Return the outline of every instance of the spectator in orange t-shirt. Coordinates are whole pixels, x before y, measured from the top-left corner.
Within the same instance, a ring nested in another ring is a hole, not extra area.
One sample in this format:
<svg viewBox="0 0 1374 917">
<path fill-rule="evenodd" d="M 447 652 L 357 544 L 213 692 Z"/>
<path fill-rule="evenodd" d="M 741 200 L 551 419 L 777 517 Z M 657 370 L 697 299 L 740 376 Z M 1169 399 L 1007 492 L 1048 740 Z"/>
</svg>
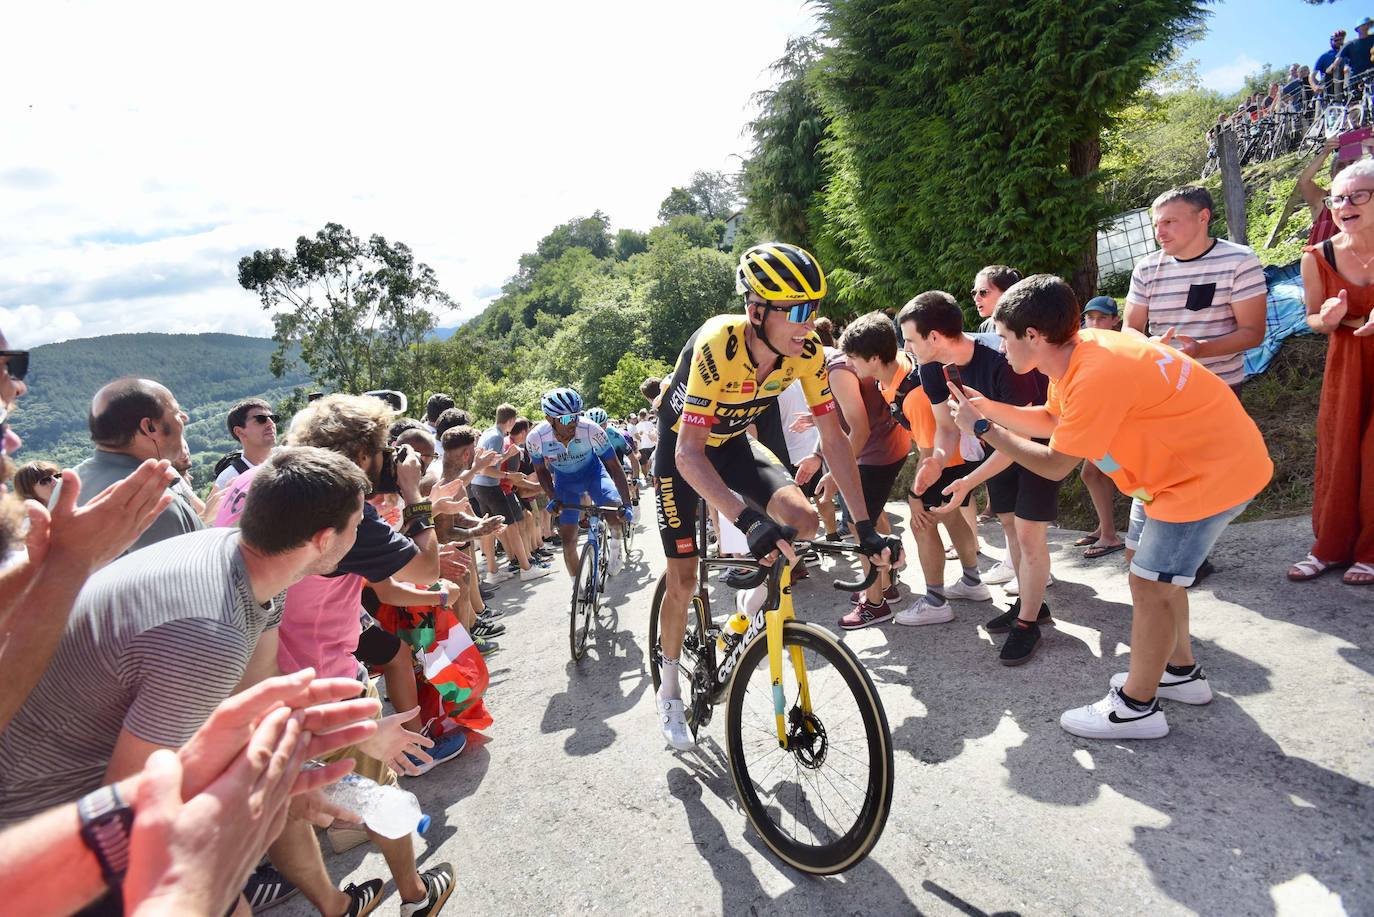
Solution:
<svg viewBox="0 0 1374 917">
<path fill-rule="evenodd" d="M 1127 540 L 1133 608 L 1130 672 L 1113 676 L 1111 689 L 1100 702 L 1064 712 L 1061 727 L 1087 739 L 1160 738 L 1169 732 L 1158 698 L 1200 705 L 1211 701 L 1211 690 L 1191 648 L 1186 588 L 1227 523 L 1240 514 L 1272 477 L 1273 468 L 1260 432 L 1223 381 L 1177 350 L 1136 334 L 1080 329 L 1080 310 L 1072 290 L 1060 278 L 1039 274 L 1014 285 L 993 314 L 1014 371 L 1041 370 L 1052 380 L 1045 406 L 1014 407 L 989 401 L 973 390 L 954 391 L 956 424 L 1029 469 L 1057 481 L 1068 475 L 1084 457 L 1093 461 L 1134 501 Z M 1029 438 L 1047 436 L 1048 447 Z"/>
</svg>

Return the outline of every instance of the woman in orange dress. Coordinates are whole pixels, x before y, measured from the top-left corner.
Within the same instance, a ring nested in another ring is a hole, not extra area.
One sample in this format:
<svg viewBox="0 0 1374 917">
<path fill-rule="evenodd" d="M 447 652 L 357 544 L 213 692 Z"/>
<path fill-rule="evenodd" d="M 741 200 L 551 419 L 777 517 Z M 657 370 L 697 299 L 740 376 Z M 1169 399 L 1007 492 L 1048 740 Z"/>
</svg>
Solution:
<svg viewBox="0 0 1374 917">
<path fill-rule="evenodd" d="M 1374 318 L 1374 160 L 1364 159 L 1348 167 L 1335 178 L 1328 204 L 1339 232 L 1329 240 L 1304 250 L 1302 268 L 1309 327 L 1330 338 L 1317 424 L 1317 451 L 1312 520 L 1316 541 L 1307 557 L 1288 570 L 1289 579 L 1299 581 L 1315 578 L 1335 566 L 1348 566 L 1342 581 L 1351 586 L 1374 585 Z"/>
</svg>

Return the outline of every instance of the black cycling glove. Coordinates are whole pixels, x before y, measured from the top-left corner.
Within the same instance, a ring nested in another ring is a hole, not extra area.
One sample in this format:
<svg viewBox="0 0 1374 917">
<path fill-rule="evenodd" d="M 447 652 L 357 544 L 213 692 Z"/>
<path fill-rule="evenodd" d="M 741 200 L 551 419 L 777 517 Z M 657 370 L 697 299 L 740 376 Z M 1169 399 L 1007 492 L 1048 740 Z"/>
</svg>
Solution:
<svg viewBox="0 0 1374 917">
<path fill-rule="evenodd" d="M 890 549 L 890 563 L 895 564 L 900 561 L 902 548 L 901 539 L 897 536 L 884 536 L 877 532 L 874 524 L 870 519 L 854 523 L 858 536 L 858 545 L 861 553 L 870 558 L 876 557 L 885 549 Z"/>
<path fill-rule="evenodd" d="M 796 536 L 796 530 L 785 526 L 780 526 L 763 514 L 747 506 L 733 523 L 746 537 L 750 553 L 756 558 L 762 560 L 777 551 L 777 540 L 790 541 Z"/>
</svg>

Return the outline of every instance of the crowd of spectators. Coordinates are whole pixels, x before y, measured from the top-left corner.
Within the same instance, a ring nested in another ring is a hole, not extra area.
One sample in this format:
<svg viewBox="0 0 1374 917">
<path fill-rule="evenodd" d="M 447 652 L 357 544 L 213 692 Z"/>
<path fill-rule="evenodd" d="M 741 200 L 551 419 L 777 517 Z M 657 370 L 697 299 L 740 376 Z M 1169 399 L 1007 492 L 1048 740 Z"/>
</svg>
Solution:
<svg viewBox="0 0 1374 917">
<path fill-rule="evenodd" d="M 167 387 L 137 375 L 114 379 L 93 394 L 89 414 L 92 453 L 70 470 L 42 461 L 15 467 L 8 456 L 23 444 L 9 422 L 25 395 L 29 355 L 0 338 L 0 418 L 5 436 L 0 520 L 0 656 L 12 678 L 0 705 L 0 855 L 17 914 L 248 914 L 301 893 L 322 915 L 366 915 L 381 901 L 382 877 L 338 887 L 331 878 L 317 829 L 336 853 L 368 841 L 382 852 L 406 916 L 438 914 L 455 886 L 451 864 L 417 865 L 411 836 L 383 837 L 322 791 L 349 772 L 387 787 L 459 758 L 473 732 L 493 725 L 482 699 L 489 679 L 485 663 L 505 629 L 495 599 L 504 580 L 546 576 L 554 540 L 522 441 L 531 424 L 504 405 L 485 433 L 446 395 L 433 396 L 422 421 L 398 417 L 399 392 L 315 397 L 286 423 L 267 402 L 252 398 L 232 406 L 224 423 L 240 447 L 221 461 L 203 502 L 190 484 L 185 412 Z M 71 879 L 60 886 L 28 880 L 59 869 Z M 384 716 L 379 682 L 394 712 Z"/>
</svg>

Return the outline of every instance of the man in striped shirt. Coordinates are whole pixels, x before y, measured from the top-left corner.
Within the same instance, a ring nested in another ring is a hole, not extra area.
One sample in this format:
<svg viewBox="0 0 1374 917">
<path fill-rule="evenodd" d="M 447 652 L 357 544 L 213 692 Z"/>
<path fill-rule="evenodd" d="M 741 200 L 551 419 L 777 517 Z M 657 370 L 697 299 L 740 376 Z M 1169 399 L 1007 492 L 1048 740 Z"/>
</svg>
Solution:
<svg viewBox="0 0 1374 917">
<path fill-rule="evenodd" d="M 1207 235 L 1214 208 L 1210 192 L 1200 187 L 1180 187 L 1161 194 L 1152 204 L 1152 218 L 1160 250 L 1143 258 L 1134 268 L 1127 298 L 1126 325 L 1173 347 L 1194 358 L 1237 391 L 1245 376 L 1243 352 L 1263 342 L 1266 324 L 1266 284 L 1260 263 L 1251 248 Z"/>
</svg>

